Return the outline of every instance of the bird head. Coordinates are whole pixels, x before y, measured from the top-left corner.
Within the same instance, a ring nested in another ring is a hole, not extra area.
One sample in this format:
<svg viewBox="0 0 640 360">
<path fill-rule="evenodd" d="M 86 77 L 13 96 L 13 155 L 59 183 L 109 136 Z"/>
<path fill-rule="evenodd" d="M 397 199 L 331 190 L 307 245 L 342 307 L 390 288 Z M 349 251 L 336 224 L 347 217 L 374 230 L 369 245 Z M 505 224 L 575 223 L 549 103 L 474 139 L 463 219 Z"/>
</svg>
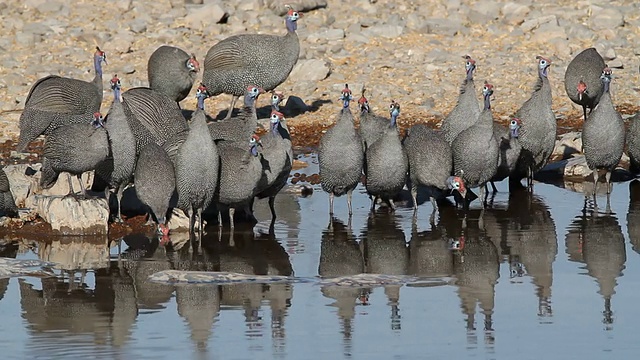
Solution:
<svg viewBox="0 0 640 360">
<path fill-rule="evenodd" d="M 121 88 L 121 82 L 116 73 L 113 77 L 110 81 L 110 85 L 112 90 L 120 90 Z"/>
<path fill-rule="evenodd" d="M 518 138 L 519 134 L 519 130 L 521 126 L 521 120 L 518 118 L 512 118 L 509 124 L 510 133 L 513 138 Z"/>
<path fill-rule="evenodd" d="M 587 85 L 584 81 L 580 80 L 577 85 L 577 93 L 579 101 L 582 101 L 583 96 L 586 94 L 588 94 Z"/>
<path fill-rule="evenodd" d="M 542 57 L 543 56 L 535 56 L 538 61 L 539 74 L 542 76 L 546 77 L 548 73 L 548 70 L 551 64 L 552 63 L 550 59 Z"/>
<path fill-rule="evenodd" d="M 265 92 L 264 89 L 254 85 L 249 85 L 246 89 L 244 100 L 244 106 L 249 107 L 255 106 L 255 102 L 260 94 L 262 94 Z"/>
<path fill-rule="evenodd" d="M 199 109 L 204 110 L 204 100 L 208 98 L 210 95 L 206 86 L 202 83 L 201 82 L 197 89 L 196 94 L 197 101 L 197 105 Z"/>
<path fill-rule="evenodd" d="M 272 109 L 279 111 L 279 105 L 282 101 L 284 99 L 284 95 L 283 92 L 279 91 L 272 90 L 271 93 L 271 103 Z"/>
<path fill-rule="evenodd" d="M 195 54 L 191 54 L 191 57 L 187 60 L 186 65 L 187 69 L 191 72 L 198 72 L 200 67 L 199 63 L 196 58 Z"/>
<path fill-rule="evenodd" d="M 461 176 L 450 176 L 447 180 L 447 187 L 452 191 L 450 192 L 456 191 L 464 198 L 466 198 L 467 189 Z"/>
<path fill-rule="evenodd" d="M 270 122 L 271 123 L 273 128 L 276 130 L 281 120 L 282 121 L 284 119 L 284 115 L 282 113 L 275 110 L 271 111 Z"/>
<path fill-rule="evenodd" d="M 466 68 L 467 78 L 469 78 L 469 79 L 473 77 L 473 72 L 476 68 L 476 61 L 469 56 L 469 55 L 462 56 L 464 57 L 462 58 L 466 60 L 465 70 Z"/>
<path fill-rule="evenodd" d="M 297 21 L 301 16 L 302 18 L 302 13 L 299 12 L 294 10 L 290 5 L 285 5 L 285 6 L 288 10 L 286 17 L 286 25 L 289 32 L 295 32 L 297 29 Z"/>
<path fill-rule="evenodd" d="M 104 62 L 106 65 L 107 63 L 106 53 L 96 46 L 96 50 L 94 54 L 94 61 L 96 61 L 97 63 Z"/>
<path fill-rule="evenodd" d="M 493 85 L 485 81 L 482 92 L 484 97 L 491 96 L 493 93 Z"/>
<path fill-rule="evenodd" d="M 345 88 L 341 91 L 341 95 L 339 99 L 339 100 L 343 101 L 343 108 L 348 108 L 349 106 L 350 100 L 351 102 L 353 98 L 351 88 L 350 90 L 348 84 L 345 84 Z"/>
<path fill-rule="evenodd" d="M 458 237 L 460 238 L 455 239 L 453 238 L 449 239 L 449 249 L 453 251 L 461 251 L 464 249 L 465 241 L 465 237 L 463 236 Z"/>
<path fill-rule="evenodd" d="M 611 68 L 607 67 L 606 66 L 603 70 L 601 77 L 601 80 L 605 81 L 610 82 L 612 78 L 612 72 Z"/>
<path fill-rule="evenodd" d="M 397 119 L 400 113 L 400 107 L 399 103 L 394 100 L 393 99 L 391 103 L 389 106 L 391 125 L 393 127 L 396 125 Z"/>
<path fill-rule="evenodd" d="M 104 127 L 104 124 L 103 117 L 100 112 L 95 112 L 93 116 L 92 125 L 96 128 Z"/>
<path fill-rule="evenodd" d="M 250 139 L 249 143 L 250 145 L 250 149 L 252 156 L 258 156 L 258 151 L 257 147 L 259 146 L 261 147 L 263 146 L 261 142 L 260 138 L 257 134 L 253 134 Z"/>
<path fill-rule="evenodd" d="M 368 100 L 365 96 L 365 93 L 366 89 L 363 84 L 363 86 L 360 99 L 359 98 L 358 103 L 362 112 L 369 112 L 370 110 L 370 108 Z"/>
</svg>

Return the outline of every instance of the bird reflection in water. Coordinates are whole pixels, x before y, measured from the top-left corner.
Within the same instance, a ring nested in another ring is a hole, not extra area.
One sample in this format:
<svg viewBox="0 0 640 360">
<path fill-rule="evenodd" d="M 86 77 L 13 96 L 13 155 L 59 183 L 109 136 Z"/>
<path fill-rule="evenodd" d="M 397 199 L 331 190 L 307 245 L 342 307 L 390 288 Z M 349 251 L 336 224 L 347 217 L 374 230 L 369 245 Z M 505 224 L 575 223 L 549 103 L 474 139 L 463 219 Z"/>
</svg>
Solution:
<svg viewBox="0 0 640 360">
<path fill-rule="evenodd" d="M 629 183 L 629 192 L 630 196 L 627 217 L 627 227 L 629 239 L 633 250 L 640 255 L 640 181 L 634 180 Z"/>
<path fill-rule="evenodd" d="M 360 274 L 364 272 L 365 268 L 364 258 L 351 227 L 351 216 L 346 227 L 343 222 L 332 216 L 328 228 L 322 232 L 320 258 L 318 272 L 321 277 L 326 278 Z M 341 324 L 341 330 L 343 337 L 344 354 L 350 357 L 352 345 L 351 341 L 353 329 L 353 322 L 355 315 L 355 308 L 358 304 L 367 305 L 371 289 L 364 287 L 355 287 L 331 285 L 321 286 L 323 296 L 335 300 L 331 305 L 337 308 L 337 314 Z"/>
<path fill-rule="evenodd" d="M 503 228 L 502 233 L 508 251 L 511 277 L 519 278 L 526 274 L 531 277 L 532 281 L 535 286 L 538 299 L 538 317 L 545 318 L 552 316 L 551 297 L 551 291 L 553 280 L 553 273 L 552 266 L 557 254 L 557 235 L 554 222 L 549 209 L 542 198 L 528 191 L 520 190 L 510 193 L 508 207 L 504 214 L 506 218 L 500 220 Z"/>
<path fill-rule="evenodd" d="M 365 265 L 365 272 L 373 274 L 400 275 L 406 275 L 409 267 L 409 250 L 406 242 L 405 235 L 398 222 L 398 216 L 394 213 L 383 210 L 376 212 L 370 212 L 367 221 L 366 228 L 362 230 L 360 246 L 363 254 Z M 388 299 L 388 304 L 391 308 L 391 328 L 399 331 L 401 327 L 399 311 L 399 301 L 401 285 L 395 285 L 384 285 L 384 292 Z"/>
<path fill-rule="evenodd" d="M 481 211 L 478 223 L 469 221 L 462 235 L 464 239 L 462 249 L 454 250 L 453 271 L 456 279 L 455 283 L 458 288 L 458 295 L 461 301 L 461 310 L 466 315 L 467 341 L 472 344 L 477 343 L 475 322 L 476 306 L 479 305 L 484 318 L 484 328 L 485 344 L 492 348 L 494 342 L 492 317 L 494 310 L 495 286 L 499 277 L 499 255 L 496 247 L 487 236 L 483 226 L 483 212 Z"/>
<path fill-rule="evenodd" d="M 577 239 L 578 243 L 576 247 L 582 255 L 580 262 L 586 263 L 587 274 L 595 279 L 599 287 L 599 293 L 604 299 L 603 322 L 605 329 L 610 330 L 614 321 L 613 312 L 611 308 L 611 302 L 617 283 L 617 279 L 622 273 L 625 268 L 626 252 L 623 233 L 615 214 L 608 211 L 600 214 L 595 207 L 584 207 L 580 215 L 574 219 L 568 230 L 567 239 Z M 567 244 L 567 251 L 573 250 Z"/>
</svg>

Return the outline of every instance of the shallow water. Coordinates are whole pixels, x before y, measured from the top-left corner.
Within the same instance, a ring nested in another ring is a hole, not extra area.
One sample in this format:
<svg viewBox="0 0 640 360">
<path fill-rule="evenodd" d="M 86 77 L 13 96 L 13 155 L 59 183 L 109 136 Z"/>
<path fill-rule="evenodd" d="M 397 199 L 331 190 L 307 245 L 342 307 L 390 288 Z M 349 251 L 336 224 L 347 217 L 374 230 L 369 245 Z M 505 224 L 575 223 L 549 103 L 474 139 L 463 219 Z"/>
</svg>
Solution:
<svg viewBox="0 0 640 360">
<path fill-rule="evenodd" d="M 507 183 L 502 182 L 490 208 L 481 215 L 477 201 L 472 204 L 465 231 L 462 227 L 462 212 L 443 206 L 434 228 L 428 223 L 432 205 L 423 199 L 415 222 L 408 204 L 400 201 L 398 210 L 390 215 L 384 207 L 369 215 L 369 201 L 360 186 L 354 199 L 354 215 L 349 223 L 345 198 L 337 198 L 335 219 L 329 221 L 327 196 L 316 185 L 310 198 L 281 193 L 276 202 L 279 219 L 270 233 L 268 208 L 264 202 L 257 203 L 258 224 L 253 228 L 239 226 L 232 235 L 225 229 L 218 244 L 218 228 L 210 227 L 202 249 L 194 253 L 181 234 L 172 234 L 173 249 L 161 247 L 143 235 L 131 235 L 107 249 L 107 239 L 53 238 L 47 244 L 21 239 L 19 244 L 3 246 L 1 256 L 55 262 L 56 277 L 37 278 L 28 276 L 0 279 L 0 346 L 4 358 L 96 358 L 119 359 L 144 358 L 251 359 L 262 358 L 307 359 L 357 358 L 362 359 L 469 358 L 500 359 L 578 358 L 582 359 L 631 358 L 640 351 L 635 332 L 640 296 L 640 183 L 619 183 L 614 186 L 609 214 L 605 212 L 605 196 L 597 197 L 601 209 L 595 212 L 591 201 L 583 214 L 583 195 L 557 186 L 537 183 L 532 196 L 524 192 L 506 193 Z M 148 282 L 148 275 L 169 269 L 235 272 L 245 274 L 292 276 L 305 281 L 188 284 L 183 285 Z M 394 275 L 402 281 L 362 286 L 341 286 L 320 282 L 321 278 L 355 275 L 363 273 Z M 463 242 L 463 250 L 450 250 L 452 239 Z M 312 166 L 299 172 L 314 173 L 317 169 Z"/>
</svg>

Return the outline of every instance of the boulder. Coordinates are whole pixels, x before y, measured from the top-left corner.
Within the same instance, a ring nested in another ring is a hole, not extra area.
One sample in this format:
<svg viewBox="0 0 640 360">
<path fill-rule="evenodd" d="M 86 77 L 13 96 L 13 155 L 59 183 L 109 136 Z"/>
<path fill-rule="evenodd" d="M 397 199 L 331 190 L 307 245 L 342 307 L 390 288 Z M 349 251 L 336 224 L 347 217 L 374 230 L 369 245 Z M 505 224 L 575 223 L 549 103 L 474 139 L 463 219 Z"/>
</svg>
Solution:
<svg viewBox="0 0 640 360">
<path fill-rule="evenodd" d="M 189 219 L 186 215 L 184 211 L 179 209 L 175 208 L 172 211 L 171 215 L 168 220 L 167 225 L 171 231 L 182 232 L 188 232 L 189 228 Z M 198 226 L 198 222 L 196 219 L 195 228 L 197 232 Z M 204 227 L 208 223 L 204 220 Z"/>
<path fill-rule="evenodd" d="M 288 11 L 285 5 L 289 4 L 294 10 L 302 12 L 306 12 L 320 8 L 327 8 L 327 0 L 296 0 L 292 1 L 286 0 L 265 0 L 265 5 L 275 13 L 279 16 L 285 15 Z"/>
<path fill-rule="evenodd" d="M 65 235 L 103 235 L 108 233 L 109 208 L 106 199 L 100 198 L 77 199 L 72 197 L 39 195 L 34 195 L 33 200 L 35 210 L 42 219 L 51 225 L 52 229 L 57 231 Z"/>
</svg>

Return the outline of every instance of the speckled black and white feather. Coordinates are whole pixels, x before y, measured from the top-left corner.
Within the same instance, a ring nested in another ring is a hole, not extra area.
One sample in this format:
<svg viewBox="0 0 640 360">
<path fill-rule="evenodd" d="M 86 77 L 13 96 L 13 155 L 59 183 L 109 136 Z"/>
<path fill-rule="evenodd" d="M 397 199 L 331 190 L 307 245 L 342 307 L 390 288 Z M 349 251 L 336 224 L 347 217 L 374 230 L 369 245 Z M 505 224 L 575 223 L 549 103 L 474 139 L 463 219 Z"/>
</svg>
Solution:
<svg viewBox="0 0 640 360">
<path fill-rule="evenodd" d="M 452 175 L 453 165 L 452 151 L 448 142 L 446 141 L 442 132 L 429 128 L 424 124 L 417 124 L 410 128 L 408 134 L 403 143 L 408 157 L 409 169 L 409 178 L 412 185 L 430 187 L 442 190 L 447 190 L 447 179 Z"/>
<path fill-rule="evenodd" d="M 155 143 L 151 142 L 143 147 L 138 158 L 134 174 L 134 185 L 137 197 L 143 204 L 147 205 L 156 218 L 159 224 L 164 224 L 168 211 L 171 206 L 171 201 L 176 191 L 176 184 L 174 167 L 168 155 L 164 149 Z"/>
<path fill-rule="evenodd" d="M 25 108 L 20 117 L 19 127 L 20 131 L 17 151 L 24 151 L 29 143 L 34 140 L 40 135 L 48 134 L 58 127 L 69 124 L 89 124 L 93 119 L 94 113 L 99 112 L 103 96 L 102 71 L 101 63 L 105 58 L 105 54 L 98 49 L 94 55 L 94 62 L 95 74 L 94 79 L 90 82 L 52 75 L 40 79 L 33 84 L 25 101 Z"/>
<path fill-rule="evenodd" d="M 295 30 L 295 20 L 293 20 L 293 27 L 283 36 L 263 34 L 242 34 L 230 36 L 214 45 L 209 49 L 204 61 L 203 82 L 212 96 L 223 93 L 238 96 L 243 95 L 247 86 L 251 84 L 261 87 L 268 91 L 275 88 L 286 80 L 298 60 L 300 49 L 299 40 Z M 286 22 L 292 21 L 288 15 Z"/>
<path fill-rule="evenodd" d="M 564 83 L 566 92 L 569 98 L 575 103 L 581 105 L 585 108 L 594 109 L 603 93 L 603 89 L 600 77 L 605 66 L 605 63 L 602 57 L 595 48 L 588 48 L 576 55 L 569 64 L 565 73 Z M 583 81 L 586 85 L 586 92 L 580 100 L 577 89 L 579 81 Z"/>
<path fill-rule="evenodd" d="M 626 141 L 628 154 L 630 158 L 630 170 L 634 173 L 640 173 L 640 111 L 632 117 L 628 119 L 629 126 L 628 130 L 626 134 Z"/>
<path fill-rule="evenodd" d="M 318 153 L 319 169 L 319 173 L 322 189 L 326 192 L 339 196 L 345 195 L 349 191 L 355 189 L 360 180 L 362 173 L 364 157 L 363 143 L 358 130 L 354 126 L 354 119 L 349 107 L 341 109 L 336 124 L 321 137 Z"/>
<path fill-rule="evenodd" d="M 10 188 L 10 183 L 4 169 L 0 168 L 0 212 L 4 215 L 12 216 L 16 216 L 18 212 L 18 208 L 17 207 Z"/>
<path fill-rule="evenodd" d="M 442 122 L 441 129 L 446 140 L 450 145 L 456 137 L 463 131 L 473 125 L 477 121 L 480 114 L 480 108 L 476 93 L 475 84 L 473 78 L 473 72 L 475 69 L 475 62 L 467 57 L 467 75 L 461 86 L 459 95 L 455 106 L 445 118 Z"/>
<path fill-rule="evenodd" d="M 175 168 L 176 174 L 176 183 L 178 194 L 178 207 L 190 213 L 199 209 L 203 209 L 211 204 L 218 184 L 219 166 L 219 154 L 216 146 L 209 135 L 206 122 L 206 116 L 204 110 L 197 109 L 193 114 L 190 123 L 189 134 L 179 150 Z"/>
<path fill-rule="evenodd" d="M 171 159 L 175 159 L 180 145 L 186 138 L 189 130 L 188 124 L 176 102 L 165 95 L 149 88 L 137 87 L 128 90 L 122 94 L 124 110 L 136 140 L 136 151 L 139 155 L 142 148 L 149 143 L 153 142 L 161 146 L 167 153 Z"/>
<path fill-rule="evenodd" d="M 77 176 L 87 171 L 93 170 L 102 162 L 106 160 L 109 155 L 109 143 L 107 133 L 105 129 L 101 127 L 97 127 L 92 124 L 87 123 L 83 124 L 72 124 L 59 127 L 54 130 L 46 136 L 43 152 L 42 176 L 40 182 L 41 188 L 49 188 L 53 186 L 57 180 L 59 173 L 66 172 Z"/>
</svg>

